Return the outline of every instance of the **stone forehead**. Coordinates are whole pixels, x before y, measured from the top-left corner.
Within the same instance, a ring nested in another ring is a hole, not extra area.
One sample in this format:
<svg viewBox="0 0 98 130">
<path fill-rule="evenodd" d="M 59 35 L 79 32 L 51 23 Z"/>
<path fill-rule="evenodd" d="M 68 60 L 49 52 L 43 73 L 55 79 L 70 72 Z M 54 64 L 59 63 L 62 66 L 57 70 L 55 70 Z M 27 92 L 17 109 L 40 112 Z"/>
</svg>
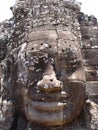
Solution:
<svg viewBox="0 0 98 130">
<path fill-rule="evenodd" d="M 50 53 L 50 51 L 54 52 L 53 51 L 60 53 L 63 51 L 61 50 L 66 50 L 66 48 L 70 48 L 80 57 L 81 54 L 80 49 L 80 48 L 77 38 L 72 32 L 68 31 L 56 30 L 58 31 L 54 30 L 46 30 L 42 31 L 34 31 L 33 33 L 33 31 L 28 34 L 28 38 L 27 42 L 28 40 L 27 47 L 27 51 L 31 51 L 32 47 L 35 51 L 38 50 L 36 51 L 40 50 L 38 51 L 44 51 L 48 53 L 48 50 Z"/>
</svg>

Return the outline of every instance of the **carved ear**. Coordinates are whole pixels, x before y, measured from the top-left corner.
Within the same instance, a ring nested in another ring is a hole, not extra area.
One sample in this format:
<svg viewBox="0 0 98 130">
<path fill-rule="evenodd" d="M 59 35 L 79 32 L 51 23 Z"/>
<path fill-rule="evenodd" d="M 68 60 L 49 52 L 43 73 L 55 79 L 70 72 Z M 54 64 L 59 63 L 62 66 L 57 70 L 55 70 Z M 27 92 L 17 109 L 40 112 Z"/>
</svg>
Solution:
<svg viewBox="0 0 98 130">
<path fill-rule="evenodd" d="M 1 95 L 0 99 L 1 97 L 0 104 L 1 107 L 0 112 L 0 117 L 2 117 L 0 121 L 0 123 L 3 125 L 1 126 L 0 127 L 3 130 L 7 129 L 5 130 L 9 130 L 12 126 L 14 118 L 15 107 L 13 101 L 13 68 L 14 70 L 13 62 L 13 58 L 14 57 L 10 56 L 8 57 L 1 62 L 1 72 L 2 70 L 1 74 L 2 72 L 1 77 Z"/>
<path fill-rule="evenodd" d="M 1 80 L 1 87 L 2 87 L 4 91 L 6 91 L 4 95 L 5 95 L 4 98 L 8 98 L 9 101 L 11 97 L 12 99 L 13 95 L 13 81 L 14 77 L 13 79 L 14 69 L 14 64 L 13 59 L 14 61 L 13 56 L 9 55 L 11 56 L 9 56 L 1 62 L 1 69 L 2 73 Z"/>
<path fill-rule="evenodd" d="M 0 128 L 3 130 L 8 130 L 12 128 L 14 119 L 15 119 L 14 117 L 15 109 L 15 105 L 13 101 L 14 101 L 14 86 L 16 82 L 15 79 L 16 81 L 16 68 L 17 70 L 16 65 L 18 64 L 16 64 L 18 59 L 21 58 L 21 54 L 20 56 L 19 54 L 20 50 L 21 52 L 20 54 L 23 52 L 24 48 L 22 48 L 23 46 L 21 47 L 16 49 L 10 52 L 13 54 L 8 55 L 7 58 L 2 61 L 1 66 L 1 72 L 2 70 L 1 79 L 1 84 L 0 97 L 1 95 L 0 100 L 0 117 L 2 117 L 2 119 L 0 121 L 0 125 L 2 124 L 2 126 L 0 126 Z"/>
</svg>

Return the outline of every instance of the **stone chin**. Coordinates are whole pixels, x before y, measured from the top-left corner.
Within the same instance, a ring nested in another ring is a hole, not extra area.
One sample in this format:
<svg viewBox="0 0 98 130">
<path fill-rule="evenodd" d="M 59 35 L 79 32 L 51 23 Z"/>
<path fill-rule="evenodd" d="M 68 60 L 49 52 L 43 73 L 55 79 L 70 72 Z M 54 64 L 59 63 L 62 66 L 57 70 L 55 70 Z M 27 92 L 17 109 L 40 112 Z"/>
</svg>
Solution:
<svg viewBox="0 0 98 130">
<path fill-rule="evenodd" d="M 27 97 L 26 100 L 27 98 L 27 102 L 24 106 L 24 110 L 25 110 L 24 112 L 26 117 L 30 122 L 46 126 L 54 126 L 66 124 L 64 122 L 64 108 L 65 110 L 67 106 L 66 102 L 58 101 L 52 101 L 52 100 L 48 102 L 46 101 L 47 99 L 44 100 L 44 98 L 41 99 L 41 101 L 37 100 L 39 101 L 35 100 L 31 100 L 31 99 Z M 63 95 L 65 94 L 63 90 Z M 61 100 L 60 97 L 59 100 Z"/>
</svg>

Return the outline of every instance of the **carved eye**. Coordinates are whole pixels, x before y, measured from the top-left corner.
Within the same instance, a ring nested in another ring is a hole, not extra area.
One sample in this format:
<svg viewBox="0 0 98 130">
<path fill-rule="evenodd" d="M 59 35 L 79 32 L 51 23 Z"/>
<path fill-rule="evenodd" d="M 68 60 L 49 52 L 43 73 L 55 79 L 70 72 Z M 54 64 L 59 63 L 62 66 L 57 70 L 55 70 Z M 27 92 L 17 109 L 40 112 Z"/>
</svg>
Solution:
<svg viewBox="0 0 98 130">
<path fill-rule="evenodd" d="M 65 68 L 68 69 L 68 70 L 77 68 L 78 64 L 77 60 L 77 56 L 75 52 L 74 52 L 69 48 L 65 50 L 63 49 L 62 48 L 62 52 L 64 52 L 64 56 L 65 64 Z"/>
<path fill-rule="evenodd" d="M 43 65 L 48 63 L 49 59 L 46 55 L 45 58 L 44 56 L 41 60 L 40 58 L 40 63 L 43 64 Z"/>
<path fill-rule="evenodd" d="M 35 69 L 39 71 L 39 70 L 43 70 L 45 68 L 45 64 L 48 62 L 46 57 L 41 57 L 43 58 L 38 58 L 38 62 L 34 63 Z"/>
<path fill-rule="evenodd" d="M 34 64 L 38 64 L 39 63 L 39 59 L 36 57 L 35 56 L 32 60 L 32 61 Z"/>
<path fill-rule="evenodd" d="M 71 67 L 75 68 L 77 65 L 77 59 L 73 58 L 75 59 L 70 60 L 69 63 Z"/>
</svg>

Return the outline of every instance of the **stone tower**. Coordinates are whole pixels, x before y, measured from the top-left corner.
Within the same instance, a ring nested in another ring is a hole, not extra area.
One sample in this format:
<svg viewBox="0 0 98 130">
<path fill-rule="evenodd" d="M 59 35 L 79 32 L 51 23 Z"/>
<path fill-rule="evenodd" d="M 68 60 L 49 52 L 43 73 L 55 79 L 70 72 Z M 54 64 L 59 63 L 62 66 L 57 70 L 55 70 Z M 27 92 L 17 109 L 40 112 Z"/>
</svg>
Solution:
<svg viewBox="0 0 98 130">
<path fill-rule="evenodd" d="M 14 92 L 10 91 L 11 85 L 7 91 L 5 83 L 7 85 L 6 81 L 2 86 L 2 81 L 1 84 L 0 100 L 1 106 L 0 111 L 1 117 L 0 128 L 3 130 L 23 130 L 21 129 L 28 130 L 49 130 L 80 130 L 78 129 L 85 130 L 97 130 L 98 128 L 98 59 L 97 61 L 98 55 L 97 57 L 98 49 L 98 26 L 97 19 L 93 16 L 88 16 L 81 12 L 80 11 L 81 7 L 81 3 L 78 2 L 74 0 L 16 0 L 15 6 L 11 7 L 11 8 L 13 15 L 14 16 L 10 19 L 1 23 L 0 24 L 0 61 L 9 57 L 11 51 L 12 53 L 14 49 L 16 49 L 20 46 L 25 43 L 28 44 L 28 43 L 33 41 L 32 32 L 40 31 L 51 30 L 55 30 L 56 33 L 57 31 L 58 30 L 69 31 L 73 34 L 74 34 L 77 39 L 77 43 L 79 44 L 79 48 L 83 54 L 82 58 L 86 77 L 86 91 L 87 99 L 84 106 L 82 113 L 76 120 L 69 124 L 65 126 L 55 126 L 51 127 L 51 126 L 47 127 L 41 126 L 34 124 L 33 125 L 25 119 L 21 118 L 19 114 L 15 108 L 15 104 L 12 94 Z M 12 63 L 8 62 L 10 63 L 5 63 L 6 66 L 6 64 L 12 67 Z M 1 77 L 2 79 L 2 75 L 4 76 L 2 73 Z M 69 42 L 73 42 L 75 41 L 71 41 Z M 12 119 L 9 121 L 7 120 Z M 63 49 L 62 45 L 61 46 Z M 15 72 L 14 70 L 13 73 Z"/>
</svg>

